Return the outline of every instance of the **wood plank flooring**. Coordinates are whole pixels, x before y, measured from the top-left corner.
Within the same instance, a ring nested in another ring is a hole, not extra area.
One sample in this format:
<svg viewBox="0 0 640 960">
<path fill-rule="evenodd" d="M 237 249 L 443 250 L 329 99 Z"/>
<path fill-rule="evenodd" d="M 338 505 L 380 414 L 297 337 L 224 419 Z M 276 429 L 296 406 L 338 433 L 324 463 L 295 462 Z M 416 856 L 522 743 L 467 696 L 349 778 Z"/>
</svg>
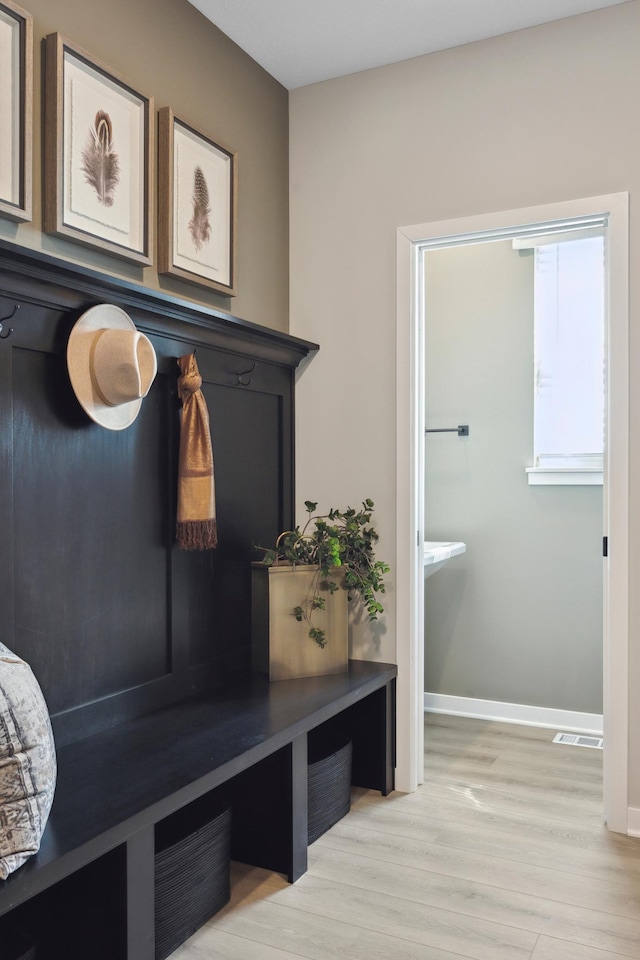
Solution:
<svg viewBox="0 0 640 960">
<path fill-rule="evenodd" d="M 280 875 L 237 864 L 232 865 L 232 902 L 177 951 L 171 960 L 619 960 L 623 957 L 640 958 L 640 841 L 607 832 L 602 823 L 602 751 L 552 744 L 553 731 L 430 714 L 426 719 L 425 783 L 415 794 L 383 797 L 372 791 L 354 790 L 352 812 L 309 848 L 309 872 L 291 886 Z"/>
</svg>

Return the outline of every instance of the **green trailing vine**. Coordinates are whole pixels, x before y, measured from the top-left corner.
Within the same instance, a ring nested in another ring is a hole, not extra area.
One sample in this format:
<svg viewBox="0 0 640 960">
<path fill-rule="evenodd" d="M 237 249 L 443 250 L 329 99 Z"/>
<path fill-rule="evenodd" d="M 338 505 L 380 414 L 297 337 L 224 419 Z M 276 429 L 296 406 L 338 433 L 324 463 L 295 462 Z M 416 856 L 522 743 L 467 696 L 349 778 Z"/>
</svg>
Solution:
<svg viewBox="0 0 640 960">
<path fill-rule="evenodd" d="M 342 587 L 347 591 L 348 599 L 360 601 L 370 621 L 375 619 L 384 611 L 377 595 L 385 593 L 384 576 L 391 569 L 387 564 L 375 558 L 374 548 L 379 536 L 371 524 L 374 502 L 367 498 L 359 511 L 349 506 L 345 510 L 331 509 L 326 515 L 314 516 L 318 504 L 305 500 L 305 507 L 309 516 L 304 526 L 280 534 L 273 549 L 266 549 L 263 563 L 267 566 L 282 564 L 303 565 L 317 565 L 319 569 L 309 593 L 292 612 L 298 621 L 306 621 L 309 625 L 309 637 L 322 648 L 327 642 L 325 631 L 313 624 L 314 611 L 326 609 L 326 600 L 320 591 L 327 591 L 332 594 Z"/>
</svg>

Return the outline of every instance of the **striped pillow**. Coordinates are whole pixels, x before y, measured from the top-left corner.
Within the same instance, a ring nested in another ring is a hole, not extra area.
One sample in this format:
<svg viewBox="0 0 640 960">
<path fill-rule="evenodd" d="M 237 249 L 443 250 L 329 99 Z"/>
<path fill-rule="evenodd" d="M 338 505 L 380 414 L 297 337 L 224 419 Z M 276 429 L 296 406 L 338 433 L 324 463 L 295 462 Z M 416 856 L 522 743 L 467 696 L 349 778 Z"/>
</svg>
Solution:
<svg viewBox="0 0 640 960">
<path fill-rule="evenodd" d="M 49 714 L 39 685 L 28 664 L 0 643 L 0 879 L 4 880 L 38 850 L 52 804 L 57 772 L 55 749 Z"/>
</svg>

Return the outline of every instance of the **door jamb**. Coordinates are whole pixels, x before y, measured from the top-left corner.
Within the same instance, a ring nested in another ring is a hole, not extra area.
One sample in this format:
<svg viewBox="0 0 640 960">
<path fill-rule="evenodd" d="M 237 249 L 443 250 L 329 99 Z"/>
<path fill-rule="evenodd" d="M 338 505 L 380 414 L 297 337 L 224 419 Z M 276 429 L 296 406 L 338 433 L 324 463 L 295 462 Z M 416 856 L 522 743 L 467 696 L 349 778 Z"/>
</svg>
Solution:
<svg viewBox="0 0 640 960">
<path fill-rule="evenodd" d="M 607 454 L 605 460 L 604 534 L 609 538 L 608 558 L 604 563 L 603 657 L 604 661 L 604 816 L 610 830 L 628 833 L 628 769 L 629 561 L 629 286 L 628 193 L 608 195 L 397 228 L 396 237 L 397 295 L 396 307 L 397 388 L 396 401 L 396 577 L 398 689 L 396 785 L 400 791 L 411 792 L 423 781 L 424 657 L 424 626 L 422 541 L 424 533 L 424 355 L 421 313 L 424 306 L 418 264 L 420 244 L 429 241 L 453 242 L 464 236 L 495 239 L 519 227 L 603 215 L 607 218 L 608 300 Z"/>
</svg>

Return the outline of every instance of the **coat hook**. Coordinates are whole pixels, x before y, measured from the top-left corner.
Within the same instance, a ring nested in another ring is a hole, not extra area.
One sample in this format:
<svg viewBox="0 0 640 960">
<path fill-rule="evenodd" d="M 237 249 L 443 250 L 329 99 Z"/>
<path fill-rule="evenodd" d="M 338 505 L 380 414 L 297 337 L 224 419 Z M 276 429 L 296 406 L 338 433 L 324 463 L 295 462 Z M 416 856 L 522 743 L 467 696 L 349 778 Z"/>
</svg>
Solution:
<svg viewBox="0 0 640 960">
<path fill-rule="evenodd" d="M 16 304 L 12 312 L 6 316 L 0 319 L 0 339 L 7 339 L 13 332 L 13 327 L 10 327 L 5 333 L 3 330 L 3 323 L 8 320 L 12 319 L 20 308 L 20 304 Z"/>
<path fill-rule="evenodd" d="M 246 370 L 236 374 L 237 378 L 237 384 L 240 385 L 247 386 L 251 384 L 251 379 L 247 378 L 247 374 L 251 373 L 255 369 L 257 365 L 257 361 L 253 363 L 252 367 Z"/>
</svg>

